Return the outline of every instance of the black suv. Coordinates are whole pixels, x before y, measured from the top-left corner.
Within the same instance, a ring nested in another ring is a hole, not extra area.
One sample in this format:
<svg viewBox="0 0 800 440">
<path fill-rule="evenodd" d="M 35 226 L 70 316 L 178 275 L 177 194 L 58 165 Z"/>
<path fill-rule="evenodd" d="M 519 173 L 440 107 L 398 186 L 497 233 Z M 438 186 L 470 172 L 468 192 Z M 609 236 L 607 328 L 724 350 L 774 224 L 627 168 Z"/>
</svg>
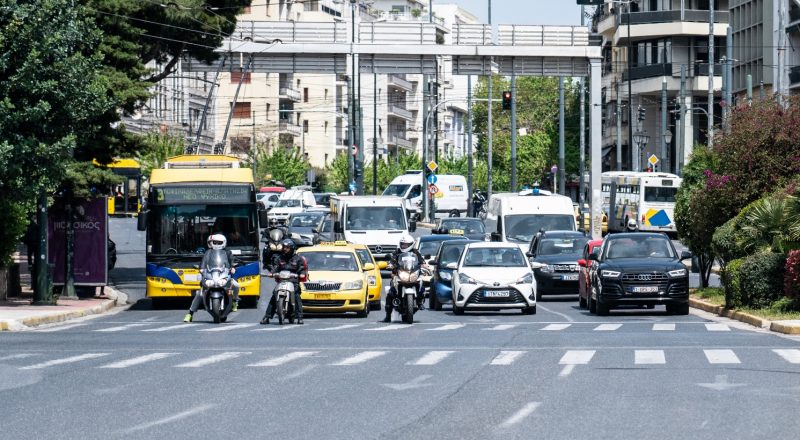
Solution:
<svg viewBox="0 0 800 440">
<path fill-rule="evenodd" d="M 606 316 L 611 308 L 622 305 L 653 306 L 659 304 L 665 304 L 669 314 L 687 315 L 689 311 L 689 272 L 682 262 L 692 257 L 691 253 L 685 251 L 678 255 L 672 243 L 666 235 L 661 233 L 621 233 L 608 235 L 600 247 L 593 250 L 589 260 L 597 261 L 592 270 L 592 291 L 588 299 L 590 312 Z"/>
<path fill-rule="evenodd" d="M 543 231 L 535 235 L 532 240 L 527 253 L 536 279 L 536 291 L 537 301 L 541 300 L 541 295 L 577 295 L 579 288 L 579 267 L 577 262 L 581 257 L 581 252 L 590 238 L 581 232 L 567 231 Z"/>
</svg>

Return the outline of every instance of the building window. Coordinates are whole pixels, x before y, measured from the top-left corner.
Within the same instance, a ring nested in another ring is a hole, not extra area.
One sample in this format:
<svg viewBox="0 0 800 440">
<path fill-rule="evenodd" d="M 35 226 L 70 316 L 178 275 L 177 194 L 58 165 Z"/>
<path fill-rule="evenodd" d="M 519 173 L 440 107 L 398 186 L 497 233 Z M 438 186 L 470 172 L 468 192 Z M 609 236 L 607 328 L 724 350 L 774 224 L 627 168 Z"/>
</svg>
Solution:
<svg viewBox="0 0 800 440">
<path fill-rule="evenodd" d="M 324 133 L 327 137 L 328 133 L 328 127 L 329 123 L 330 122 L 326 121 L 324 123 Z"/>
<path fill-rule="evenodd" d="M 251 83 L 251 72 L 231 71 L 231 83 L 237 84 L 240 82 L 247 84 Z"/>
<path fill-rule="evenodd" d="M 327 104 L 328 100 L 328 90 L 326 87 L 324 90 L 324 100 Z"/>
<path fill-rule="evenodd" d="M 304 4 L 304 11 L 318 11 L 319 9 L 319 1 L 317 0 L 306 0 Z"/>
<path fill-rule="evenodd" d="M 303 125 L 302 123 L 303 129 L 303 133 L 308 133 L 309 131 L 309 121 L 307 120 L 303 120 Z"/>
<path fill-rule="evenodd" d="M 270 120 L 271 114 L 271 105 L 270 103 L 266 103 L 266 120 Z"/>
<path fill-rule="evenodd" d="M 303 88 L 303 102 L 305 102 L 305 103 L 309 102 L 309 89 L 307 88 Z"/>
<path fill-rule="evenodd" d="M 240 119 L 248 119 L 252 117 L 251 108 L 251 102 L 238 102 L 234 105 L 233 112 L 233 118 Z"/>
</svg>

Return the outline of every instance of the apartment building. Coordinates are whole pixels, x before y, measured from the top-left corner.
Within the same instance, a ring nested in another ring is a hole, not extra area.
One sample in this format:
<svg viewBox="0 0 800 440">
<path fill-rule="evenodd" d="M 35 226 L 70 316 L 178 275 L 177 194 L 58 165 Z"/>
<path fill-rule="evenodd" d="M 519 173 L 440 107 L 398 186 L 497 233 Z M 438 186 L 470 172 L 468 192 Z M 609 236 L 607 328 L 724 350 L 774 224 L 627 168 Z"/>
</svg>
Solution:
<svg viewBox="0 0 800 440">
<path fill-rule="evenodd" d="M 710 0 L 643 0 L 628 4 L 607 0 L 605 4 L 597 9 L 592 23 L 594 31 L 602 37 L 603 53 L 603 81 L 602 88 L 604 121 L 603 134 L 604 170 L 616 169 L 617 118 L 621 118 L 622 168 L 628 170 L 641 170 L 647 168 L 646 159 L 654 154 L 660 159 L 658 170 L 676 171 L 681 158 L 686 161 L 696 143 L 705 143 L 707 139 L 707 115 L 702 111 L 708 107 L 709 74 L 713 73 L 713 88 L 715 95 L 715 122 L 720 122 L 719 92 L 722 86 L 722 68 L 719 62 L 725 54 L 725 42 L 730 14 L 728 0 L 714 0 L 714 64 L 713 72 L 709 65 L 709 16 Z M 695 109 L 685 116 L 685 138 L 679 146 L 679 123 L 673 110 L 679 95 L 681 83 L 681 67 L 686 71 L 686 108 Z M 661 93 L 663 82 L 667 85 L 668 105 L 667 124 L 669 133 L 662 129 Z M 639 146 L 629 137 L 629 108 L 633 109 L 632 132 L 647 135 L 649 142 Z M 668 139 L 666 158 L 661 155 L 662 142 Z M 644 121 L 638 121 L 638 109 L 644 108 Z"/>
</svg>

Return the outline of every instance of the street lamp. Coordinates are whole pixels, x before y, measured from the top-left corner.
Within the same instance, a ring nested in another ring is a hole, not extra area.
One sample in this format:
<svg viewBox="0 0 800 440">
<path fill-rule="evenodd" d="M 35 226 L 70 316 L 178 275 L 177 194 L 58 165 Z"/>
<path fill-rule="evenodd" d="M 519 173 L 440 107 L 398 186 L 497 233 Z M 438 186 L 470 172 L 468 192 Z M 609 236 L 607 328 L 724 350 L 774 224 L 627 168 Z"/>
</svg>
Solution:
<svg viewBox="0 0 800 440">
<path fill-rule="evenodd" d="M 641 167 L 641 159 L 643 147 L 646 146 L 650 139 L 650 135 L 647 135 L 646 131 L 638 131 L 633 135 L 633 139 L 637 146 L 639 155 L 637 164 L 638 164 L 637 168 Z"/>
<path fill-rule="evenodd" d="M 673 138 L 673 134 L 671 130 L 667 129 L 663 135 L 663 138 L 665 147 L 662 151 L 662 152 L 666 152 L 668 148 L 671 144 L 671 142 Z M 661 157 L 663 158 L 660 158 L 662 162 L 661 168 L 662 172 L 664 169 L 664 162 L 666 159 L 666 157 Z M 665 171 L 670 172 L 670 168 Z"/>
</svg>

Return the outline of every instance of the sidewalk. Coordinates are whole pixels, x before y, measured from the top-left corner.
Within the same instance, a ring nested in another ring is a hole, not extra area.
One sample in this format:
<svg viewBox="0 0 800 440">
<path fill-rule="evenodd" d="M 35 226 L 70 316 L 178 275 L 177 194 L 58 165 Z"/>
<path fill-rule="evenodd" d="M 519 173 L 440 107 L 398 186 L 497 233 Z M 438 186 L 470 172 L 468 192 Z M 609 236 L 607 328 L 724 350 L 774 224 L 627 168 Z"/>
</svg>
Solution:
<svg viewBox="0 0 800 440">
<path fill-rule="evenodd" d="M 107 312 L 117 306 L 125 304 L 127 299 L 125 295 L 108 286 L 103 289 L 96 288 L 95 297 L 84 299 L 73 299 L 59 298 L 56 305 L 46 306 L 37 306 L 31 305 L 33 294 L 31 286 L 31 275 L 28 267 L 26 253 L 19 252 L 14 255 L 15 262 L 19 263 L 22 294 L 18 297 L 12 297 L 5 301 L 0 301 L 0 331 L 14 331 L 23 330 L 45 324 L 60 322 L 85 316 Z"/>
</svg>

